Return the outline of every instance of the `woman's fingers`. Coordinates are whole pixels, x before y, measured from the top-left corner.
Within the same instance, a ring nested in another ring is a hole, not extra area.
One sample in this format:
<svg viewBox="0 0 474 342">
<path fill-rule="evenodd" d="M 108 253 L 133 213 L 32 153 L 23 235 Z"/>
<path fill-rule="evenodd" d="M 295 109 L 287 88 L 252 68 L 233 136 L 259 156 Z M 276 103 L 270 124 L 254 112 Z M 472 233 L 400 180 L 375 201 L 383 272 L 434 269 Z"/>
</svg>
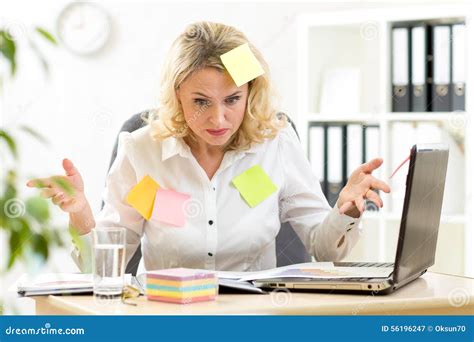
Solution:
<svg viewBox="0 0 474 342">
<path fill-rule="evenodd" d="M 72 205 L 76 204 L 76 202 L 74 198 L 70 198 L 72 199 L 65 200 L 60 203 L 60 208 L 65 211 L 68 211 Z"/>
<path fill-rule="evenodd" d="M 72 162 L 68 159 L 64 159 L 62 163 L 64 169 L 67 176 L 73 176 L 79 173 L 77 169 Z"/>
<path fill-rule="evenodd" d="M 365 208 L 365 201 L 363 197 L 362 196 L 358 196 L 354 201 L 357 208 L 361 214 L 364 212 Z"/>
<path fill-rule="evenodd" d="M 339 209 L 339 212 L 341 215 L 348 211 L 351 207 L 355 204 L 360 213 L 361 213 L 366 210 L 365 209 L 365 199 L 369 200 L 375 203 L 379 208 L 383 207 L 383 202 L 379 195 L 374 191 L 373 190 L 369 190 L 364 197 L 360 196 L 356 197 L 357 198 L 352 201 L 347 201 L 343 203 Z"/>
<path fill-rule="evenodd" d="M 65 200 L 65 196 L 63 192 L 56 194 L 53 198 L 52 196 L 52 201 L 55 205 L 59 205 Z"/>
<path fill-rule="evenodd" d="M 52 182 L 51 182 L 50 178 L 37 178 L 35 179 L 29 180 L 26 185 L 29 187 L 42 188 L 49 188 L 53 186 Z"/>
<path fill-rule="evenodd" d="M 383 202 L 380 197 L 375 191 L 371 190 L 369 190 L 366 194 L 365 198 L 375 203 L 379 209 L 380 208 L 383 207 Z"/>
<path fill-rule="evenodd" d="M 369 189 L 377 190 L 381 190 L 385 192 L 385 193 L 389 193 L 390 192 L 390 188 L 388 184 L 378 179 L 371 175 L 366 175 L 360 184 L 362 188 L 358 188 L 365 192 Z"/>
<path fill-rule="evenodd" d="M 39 178 L 28 181 L 26 185 L 29 187 L 42 188 L 52 188 L 60 186 L 61 183 L 65 181 L 67 182 L 67 179 L 63 176 L 51 176 L 53 177 L 43 178 Z"/>
<path fill-rule="evenodd" d="M 32 179 L 25 184 L 29 187 L 52 189 L 56 189 L 58 191 L 62 191 L 66 192 L 71 195 L 75 194 L 74 193 L 74 188 L 70 181 L 69 181 L 67 177 L 63 176 L 54 176 L 46 178 L 42 178 Z"/>
<path fill-rule="evenodd" d="M 345 213 L 347 211 L 352 207 L 353 203 L 349 201 L 350 202 L 347 202 L 343 203 L 341 207 L 339 208 L 339 212 L 341 215 Z"/>
<path fill-rule="evenodd" d="M 370 188 L 372 189 L 376 189 L 384 191 L 385 193 L 389 193 L 390 192 L 390 188 L 388 184 L 374 177 L 370 177 L 373 179 L 371 179 Z"/>
<path fill-rule="evenodd" d="M 381 158 L 375 158 L 368 162 L 363 164 L 359 167 L 359 170 L 365 173 L 369 173 L 369 174 L 382 165 L 383 161 L 383 159 Z"/>
<path fill-rule="evenodd" d="M 51 198 L 57 195 L 60 191 L 56 190 L 58 189 L 50 188 L 45 188 L 40 192 L 40 196 L 44 198 Z"/>
<path fill-rule="evenodd" d="M 340 198 L 342 205 L 338 211 L 342 214 L 349 210 L 354 204 L 362 215 L 365 209 L 365 198 L 375 203 L 379 208 L 383 207 L 383 202 L 375 190 L 380 190 L 386 193 L 391 191 L 388 184 L 372 176 L 371 173 L 376 169 L 381 166 L 383 162 L 383 158 L 376 158 L 362 165 L 353 173 Z"/>
</svg>

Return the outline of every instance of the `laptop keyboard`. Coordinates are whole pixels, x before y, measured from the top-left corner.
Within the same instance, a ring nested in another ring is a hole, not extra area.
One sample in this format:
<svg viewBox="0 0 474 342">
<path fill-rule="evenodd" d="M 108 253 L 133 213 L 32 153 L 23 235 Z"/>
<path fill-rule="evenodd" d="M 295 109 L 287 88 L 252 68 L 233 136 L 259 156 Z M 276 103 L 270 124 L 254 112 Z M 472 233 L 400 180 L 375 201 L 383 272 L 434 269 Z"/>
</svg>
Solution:
<svg viewBox="0 0 474 342">
<path fill-rule="evenodd" d="M 353 263 L 349 263 L 349 265 L 347 266 L 354 267 L 394 267 L 394 263 L 388 263 L 370 262 L 355 262 Z"/>
</svg>

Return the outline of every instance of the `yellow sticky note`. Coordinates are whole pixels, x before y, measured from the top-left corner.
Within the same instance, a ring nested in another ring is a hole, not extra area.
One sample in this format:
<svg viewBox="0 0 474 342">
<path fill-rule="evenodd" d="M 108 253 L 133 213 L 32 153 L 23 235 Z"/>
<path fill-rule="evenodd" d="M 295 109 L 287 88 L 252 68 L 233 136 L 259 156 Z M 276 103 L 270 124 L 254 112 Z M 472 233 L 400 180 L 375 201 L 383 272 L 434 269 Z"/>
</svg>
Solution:
<svg viewBox="0 0 474 342">
<path fill-rule="evenodd" d="M 127 194 L 126 202 L 136 209 L 145 219 L 149 220 L 152 214 L 156 192 L 160 187 L 151 177 L 147 175 Z"/>
<path fill-rule="evenodd" d="M 247 42 L 246 43 L 220 56 L 221 60 L 238 87 L 246 83 L 263 74 L 264 74 L 264 70 L 257 59 L 252 52 Z"/>
<path fill-rule="evenodd" d="M 273 183 L 271 179 L 259 165 L 255 165 L 234 178 L 233 177 L 232 182 L 239 191 L 241 195 L 250 207 L 255 207 L 277 190 L 277 186 Z"/>
</svg>

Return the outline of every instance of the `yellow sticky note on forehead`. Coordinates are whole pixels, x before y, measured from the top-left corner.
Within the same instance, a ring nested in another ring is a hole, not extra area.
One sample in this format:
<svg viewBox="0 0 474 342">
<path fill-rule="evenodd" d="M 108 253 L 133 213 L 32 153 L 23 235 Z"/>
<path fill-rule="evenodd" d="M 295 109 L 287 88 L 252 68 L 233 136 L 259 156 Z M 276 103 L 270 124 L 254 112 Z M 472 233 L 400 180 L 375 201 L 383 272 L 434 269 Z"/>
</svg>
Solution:
<svg viewBox="0 0 474 342">
<path fill-rule="evenodd" d="M 250 81 L 263 74 L 264 74 L 264 70 L 257 59 L 252 52 L 247 42 L 246 43 L 220 56 L 222 62 L 238 87 Z"/>
<path fill-rule="evenodd" d="M 147 175 L 127 194 L 126 202 L 136 209 L 145 219 L 149 220 L 152 214 L 156 193 L 156 192 L 160 187 L 151 177 Z"/>
</svg>

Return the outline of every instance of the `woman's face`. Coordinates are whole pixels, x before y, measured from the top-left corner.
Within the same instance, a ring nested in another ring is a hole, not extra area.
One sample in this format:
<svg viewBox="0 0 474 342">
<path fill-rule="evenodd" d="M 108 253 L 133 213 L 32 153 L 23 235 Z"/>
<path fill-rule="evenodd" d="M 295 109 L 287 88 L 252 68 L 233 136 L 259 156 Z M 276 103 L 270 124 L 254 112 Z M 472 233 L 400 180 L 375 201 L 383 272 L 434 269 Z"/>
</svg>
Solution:
<svg viewBox="0 0 474 342">
<path fill-rule="evenodd" d="M 185 119 L 187 124 L 200 141 L 215 146 L 224 145 L 239 128 L 243 120 L 248 96 L 248 83 L 238 87 L 228 73 L 218 70 L 214 68 L 208 67 L 193 73 L 181 84 L 177 92 L 177 96 L 181 103 Z"/>
</svg>

